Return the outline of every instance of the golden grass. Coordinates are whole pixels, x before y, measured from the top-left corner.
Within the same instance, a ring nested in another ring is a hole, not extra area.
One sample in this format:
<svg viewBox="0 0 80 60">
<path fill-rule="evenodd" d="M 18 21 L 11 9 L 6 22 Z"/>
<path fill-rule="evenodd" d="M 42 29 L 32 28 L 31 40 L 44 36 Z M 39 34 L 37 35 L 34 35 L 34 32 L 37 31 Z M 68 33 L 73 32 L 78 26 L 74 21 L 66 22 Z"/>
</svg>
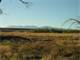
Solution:
<svg viewBox="0 0 80 60">
<path fill-rule="evenodd" d="M 11 59 L 19 60 L 17 58 L 17 57 L 22 58 L 19 56 L 25 56 L 23 55 L 27 56 L 29 54 L 34 54 L 38 52 L 39 53 L 41 53 L 42 57 L 41 59 L 44 60 L 74 60 L 72 59 L 76 60 L 75 59 L 79 60 L 80 58 L 79 59 L 80 55 L 80 33 L 40 33 L 26 32 L 18 32 L 14 31 L 16 32 L 0 32 L 0 36 L 18 36 L 28 38 L 32 41 L 30 42 L 25 42 L 25 44 L 11 44 L 6 46 L 1 43 L 0 48 L 0 52 L 2 52 L 3 50 L 3 53 L 1 54 L 3 54 Z M 8 51 L 9 51 L 8 55 L 4 54 Z M 22 60 L 25 60 L 23 57 Z M 4 60 L 1 58 L 0 58 L 0 59 Z M 4 53 L 4 49 L 5 51 Z M 70 57 L 67 57 L 68 56 Z M 10 58 L 11 57 L 13 58 Z"/>
</svg>

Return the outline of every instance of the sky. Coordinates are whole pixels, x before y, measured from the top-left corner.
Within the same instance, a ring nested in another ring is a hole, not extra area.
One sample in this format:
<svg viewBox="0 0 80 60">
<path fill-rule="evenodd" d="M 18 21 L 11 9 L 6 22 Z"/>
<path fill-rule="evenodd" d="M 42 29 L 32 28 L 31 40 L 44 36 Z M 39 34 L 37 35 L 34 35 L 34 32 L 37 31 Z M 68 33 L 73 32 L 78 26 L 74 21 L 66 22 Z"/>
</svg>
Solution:
<svg viewBox="0 0 80 60">
<path fill-rule="evenodd" d="M 2 0 L 2 2 L 0 4 L 0 8 L 3 9 L 4 14 L 0 15 L 0 26 L 10 26 L 15 25 L 20 26 L 18 25 L 22 26 L 20 25 L 26 26 L 24 25 L 39 26 L 48 26 L 57 27 L 61 27 L 62 23 L 68 19 L 71 18 L 75 18 L 80 16 L 80 10 L 79 12 L 80 8 L 80 0 L 23 0 L 26 1 L 31 1 L 32 3 L 32 4 L 29 8 L 27 7 L 18 0 Z M 70 24 L 69 22 L 68 24 Z"/>
</svg>

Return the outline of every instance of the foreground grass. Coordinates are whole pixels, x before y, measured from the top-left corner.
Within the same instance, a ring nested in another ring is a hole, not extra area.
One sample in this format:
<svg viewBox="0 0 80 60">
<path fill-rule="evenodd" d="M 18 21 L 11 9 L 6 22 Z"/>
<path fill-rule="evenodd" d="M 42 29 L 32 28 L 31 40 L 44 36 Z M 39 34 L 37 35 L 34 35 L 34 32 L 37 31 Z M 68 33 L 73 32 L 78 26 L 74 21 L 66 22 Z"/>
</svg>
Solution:
<svg viewBox="0 0 80 60">
<path fill-rule="evenodd" d="M 5 36 L 9 37 L 9 39 L 5 38 L 1 40 L 0 38 L 0 60 L 80 60 L 80 33 L 39 33 L 23 32 L 0 32 L 0 36 Z M 25 37 L 26 39 L 27 40 L 17 39 L 13 39 L 16 37 L 11 38 L 8 36 L 16 36 Z"/>
</svg>

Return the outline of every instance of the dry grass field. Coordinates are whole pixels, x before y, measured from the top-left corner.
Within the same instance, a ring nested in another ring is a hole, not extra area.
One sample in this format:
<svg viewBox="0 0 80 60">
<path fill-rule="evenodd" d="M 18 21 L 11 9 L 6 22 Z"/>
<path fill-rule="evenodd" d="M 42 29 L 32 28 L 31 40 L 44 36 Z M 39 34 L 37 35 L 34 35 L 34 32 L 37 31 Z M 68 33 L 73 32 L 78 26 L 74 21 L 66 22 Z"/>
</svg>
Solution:
<svg viewBox="0 0 80 60">
<path fill-rule="evenodd" d="M 0 60 L 80 60 L 80 33 L 41 33 L 25 32 L 20 32 L 17 31 L 13 32 L 0 32 Z"/>
</svg>

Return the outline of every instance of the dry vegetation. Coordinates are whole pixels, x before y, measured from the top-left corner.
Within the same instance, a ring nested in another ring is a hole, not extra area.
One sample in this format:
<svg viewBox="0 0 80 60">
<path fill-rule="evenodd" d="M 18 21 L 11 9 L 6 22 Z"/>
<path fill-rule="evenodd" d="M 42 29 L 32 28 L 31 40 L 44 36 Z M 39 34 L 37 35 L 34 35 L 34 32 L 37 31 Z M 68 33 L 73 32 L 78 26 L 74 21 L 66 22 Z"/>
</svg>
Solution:
<svg viewBox="0 0 80 60">
<path fill-rule="evenodd" d="M 18 32 L 14 31 L 16 32 L 0 32 L 0 39 L 1 37 L 0 42 L 0 60 L 80 60 L 80 33 L 39 33 L 23 32 Z M 24 37 L 25 39 L 25 40 L 23 39 Z M 7 38 L 8 37 L 10 38 Z"/>
</svg>

